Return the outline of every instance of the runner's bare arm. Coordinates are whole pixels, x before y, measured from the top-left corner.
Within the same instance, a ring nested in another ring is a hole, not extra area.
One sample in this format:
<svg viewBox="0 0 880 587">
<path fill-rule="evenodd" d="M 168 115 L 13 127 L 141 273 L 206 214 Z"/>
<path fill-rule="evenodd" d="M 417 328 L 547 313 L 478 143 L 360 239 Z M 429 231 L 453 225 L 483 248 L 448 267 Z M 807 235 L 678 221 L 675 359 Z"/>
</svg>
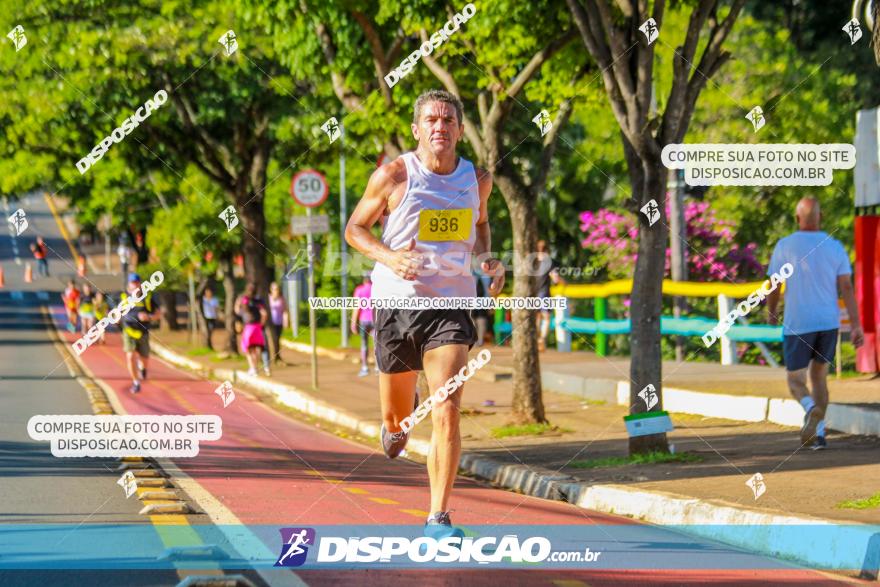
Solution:
<svg viewBox="0 0 880 587">
<path fill-rule="evenodd" d="M 486 170 L 476 169 L 479 185 L 480 206 L 479 217 L 476 224 L 476 236 L 473 253 L 478 257 L 491 252 L 491 232 L 488 220 L 488 200 L 491 194 L 493 183 L 492 175 Z M 504 268 L 499 260 L 490 257 L 480 265 L 483 272 L 492 277 L 488 293 L 492 296 L 498 295 L 503 287 L 505 278 Z"/>
<path fill-rule="evenodd" d="M 767 297 L 768 325 L 778 325 L 779 318 L 777 311 L 778 305 L 781 297 L 779 288 L 777 288 L 772 290 L 770 294 Z"/>
<path fill-rule="evenodd" d="M 839 293 L 845 304 L 851 325 L 851 342 L 855 348 L 860 348 L 864 341 L 864 335 L 859 317 L 858 306 L 855 297 L 850 274 L 837 276 L 837 284 Z"/>
<path fill-rule="evenodd" d="M 393 208 L 393 199 L 397 187 L 406 182 L 406 174 L 405 165 L 402 159 L 398 159 L 381 167 L 372 174 L 364 194 L 348 221 L 345 232 L 346 241 L 354 248 L 369 258 L 387 266 L 404 279 L 415 280 L 417 270 L 421 262 L 420 256 L 416 253 L 411 252 L 416 243 L 412 240 L 407 248 L 396 251 L 392 250 L 373 235 L 371 229 L 386 210 Z"/>
</svg>

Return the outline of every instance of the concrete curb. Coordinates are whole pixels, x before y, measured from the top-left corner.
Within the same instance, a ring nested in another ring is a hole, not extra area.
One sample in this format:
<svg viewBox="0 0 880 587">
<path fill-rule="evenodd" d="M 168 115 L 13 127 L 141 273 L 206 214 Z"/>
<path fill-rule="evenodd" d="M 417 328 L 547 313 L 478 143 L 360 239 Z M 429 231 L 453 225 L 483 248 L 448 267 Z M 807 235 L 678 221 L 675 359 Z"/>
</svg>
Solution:
<svg viewBox="0 0 880 587">
<path fill-rule="evenodd" d="M 588 485 L 570 476 L 537 467 L 504 464 L 476 453 L 462 452 L 460 469 L 497 486 L 531 496 L 568 502 L 582 508 L 631 517 L 652 524 L 676 526 L 677 530 L 733 545 L 751 551 L 798 561 L 824 568 L 862 569 L 864 576 L 876 577 L 877 562 L 880 557 L 880 534 L 871 526 L 844 523 L 825 519 L 793 516 L 770 510 L 763 511 L 714 500 L 702 500 L 663 492 L 639 490 L 617 485 Z M 316 399 L 295 387 L 250 376 L 238 371 L 216 369 L 212 372 L 219 378 L 236 378 L 241 383 L 276 396 L 279 401 L 311 416 L 355 430 L 367 436 L 378 437 L 379 427 Z M 827 526 L 833 530 L 809 540 L 791 539 L 791 526 Z M 171 363 L 184 366 L 191 361 L 154 342 L 158 354 Z M 413 438 L 407 448 L 418 455 L 427 456 L 430 443 Z"/>
<path fill-rule="evenodd" d="M 316 355 L 322 357 L 351 362 L 357 365 L 361 360 L 356 356 L 350 355 L 343 351 L 338 351 L 319 346 L 316 346 Z M 282 338 L 281 345 L 286 348 L 305 354 L 311 354 L 312 348 L 310 344 L 291 341 Z"/>
</svg>

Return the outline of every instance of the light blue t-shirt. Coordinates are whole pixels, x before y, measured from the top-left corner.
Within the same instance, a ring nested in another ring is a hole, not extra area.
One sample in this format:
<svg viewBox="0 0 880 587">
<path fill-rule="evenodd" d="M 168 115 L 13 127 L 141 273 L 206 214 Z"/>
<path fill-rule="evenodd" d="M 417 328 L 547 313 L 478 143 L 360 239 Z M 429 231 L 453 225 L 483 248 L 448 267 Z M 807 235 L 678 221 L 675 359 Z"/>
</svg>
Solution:
<svg viewBox="0 0 880 587">
<path fill-rule="evenodd" d="M 852 271 L 848 256 L 842 244 L 823 231 L 798 231 L 778 241 L 775 247 L 768 268 L 768 276 L 779 271 L 784 264 L 791 263 L 794 269 L 792 275 L 785 281 L 783 335 L 801 334 L 839 328 L 839 319 L 837 277 L 841 275 L 850 275 Z"/>
</svg>

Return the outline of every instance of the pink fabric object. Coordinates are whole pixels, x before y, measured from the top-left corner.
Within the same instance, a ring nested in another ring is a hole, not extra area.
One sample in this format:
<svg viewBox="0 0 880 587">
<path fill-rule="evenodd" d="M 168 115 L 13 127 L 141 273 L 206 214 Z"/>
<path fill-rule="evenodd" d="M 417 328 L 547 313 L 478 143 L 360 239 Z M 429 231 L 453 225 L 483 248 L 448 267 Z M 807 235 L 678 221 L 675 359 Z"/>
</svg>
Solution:
<svg viewBox="0 0 880 587">
<path fill-rule="evenodd" d="M 354 297 L 371 299 L 372 282 L 367 283 L 358 285 L 354 291 Z M 359 322 L 373 322 L 373 314 L 371 308 L 367 308 L 359 310 Z"/>
<path fill-rule="evenodd" d="M 259 323 L 254 324 L 245 324 L 241 336 L 241 348 L 243 352 L 247 352 L 248 349 L 255 346 L 265 348 L 266 344 L 262 327 Z"/>
</svg>

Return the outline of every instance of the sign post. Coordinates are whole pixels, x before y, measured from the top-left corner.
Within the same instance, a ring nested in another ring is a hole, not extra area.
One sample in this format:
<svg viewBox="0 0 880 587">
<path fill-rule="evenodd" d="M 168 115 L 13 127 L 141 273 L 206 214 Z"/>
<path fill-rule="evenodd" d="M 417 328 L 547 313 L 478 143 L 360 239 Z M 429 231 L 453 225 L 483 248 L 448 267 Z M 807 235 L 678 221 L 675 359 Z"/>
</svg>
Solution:
<svg viewBox="0 0 880 587">
<path fill-rule="evenodd" d="M 317 171 L 308 169 L 296 173 L 292 180 L 290 192 L 297 203 L 306 207 L 308 228 L 306 232 L 307 238 L 308 272 L 308 291 L 310 300 L 315 297 L 313 225 L 312 208 L 319 206 L 326 200 L 329 190 L 325 176 Z M 312 388 L 317 391 L 318 387 L 317 355 L 316 350 L 316 332 L 315 311 L 310 302 L 309 309 L 310 342 L 312 348 L 311 361 Z"/>
<path fill-rule="evenodd" d="M 347 243 L 345 239 L 345 230 L 347 219 L 346 182 L 345 154 L 344 145 L 345 135 L 344 124 L 340 124 L 340 236 L 341 268 L 342 273 L 341 278 L 341 297 L 348 297 L 347 269 Z M 349 339 L 349 332 L 347 316 L 347 310 L 343 307 L 341 315 L 341 346 L 348 349 Z"/>
</svg>

